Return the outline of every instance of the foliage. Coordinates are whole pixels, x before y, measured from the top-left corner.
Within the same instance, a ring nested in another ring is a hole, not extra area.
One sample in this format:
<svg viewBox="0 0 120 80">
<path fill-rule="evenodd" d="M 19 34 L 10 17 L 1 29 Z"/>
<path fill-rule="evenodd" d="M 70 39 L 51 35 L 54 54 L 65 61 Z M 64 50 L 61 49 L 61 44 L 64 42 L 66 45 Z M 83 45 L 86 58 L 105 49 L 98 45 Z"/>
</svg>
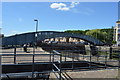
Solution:
<svg viewBox="0 0 120 80">
<path fill-rule="evenodd" d="M 112 41 L 112 44 L 116 44 L 117 42 L 116 41 Z"/>
<path fill-rule="evenodd" d="M 74 33 L 83 34 L 91 36 L 100 40 L 107 44 L 113 44 L 113 26 L 112 28 L 102 29 L 86 30 L 68 30 L 64 32 Z"/>
<path fill-rule="evenodd" d="M 106 42 L 106 38 L 107 34 L 106 32 L 103 32 L 99 29 L 94 29 L 96 30 L 91 30 L 86 32 L 86 35 L 89 35 L 100 40 L 104 42 Z"/>
<path fill-rule="evenodd" d="M 85 31 L 81 30 L 68 30 L 64 32 L 73 33 L 84 34 L 85 34 Z"/>
</svg>

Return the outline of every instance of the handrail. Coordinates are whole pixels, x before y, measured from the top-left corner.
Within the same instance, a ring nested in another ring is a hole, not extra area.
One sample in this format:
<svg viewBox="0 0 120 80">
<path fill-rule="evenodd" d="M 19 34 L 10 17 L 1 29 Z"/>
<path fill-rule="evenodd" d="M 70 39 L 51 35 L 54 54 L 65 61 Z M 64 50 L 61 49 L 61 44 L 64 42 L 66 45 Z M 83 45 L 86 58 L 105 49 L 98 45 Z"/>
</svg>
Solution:
<svg viewBox="0 0 120 80">
<path fill-rule="evenodd" d="M 60 55 L 62 53 L 57 52 L 59 51 L 53 50 L 54 54 L 56 54 Z"/>
<path fill-rule="evenodd" d="M 13 55 L 20 56 L 27 56 L 40 55 L 55 55 L 53 54 L 0 54 L 2 56 L 15 56 Z"/>
<path fill-rule="evenodd" d="M 56 66 L 57 65 L 53 63 L 53 64 L 58 71 L 60 71 L 60 69 Z"/>
</svg>

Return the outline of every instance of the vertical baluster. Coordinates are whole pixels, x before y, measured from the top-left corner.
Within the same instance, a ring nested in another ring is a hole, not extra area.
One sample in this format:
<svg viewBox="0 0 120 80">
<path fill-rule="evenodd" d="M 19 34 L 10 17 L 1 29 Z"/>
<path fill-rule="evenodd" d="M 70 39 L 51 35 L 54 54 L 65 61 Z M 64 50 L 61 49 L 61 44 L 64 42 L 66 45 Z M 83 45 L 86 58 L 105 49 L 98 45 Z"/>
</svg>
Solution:
<svg viewBox="0 0 120 80">
<path fill-rule="evenodd" d="M 16 47 L 14 47 L 14 64 L 16 64 Z"/>
</svg>

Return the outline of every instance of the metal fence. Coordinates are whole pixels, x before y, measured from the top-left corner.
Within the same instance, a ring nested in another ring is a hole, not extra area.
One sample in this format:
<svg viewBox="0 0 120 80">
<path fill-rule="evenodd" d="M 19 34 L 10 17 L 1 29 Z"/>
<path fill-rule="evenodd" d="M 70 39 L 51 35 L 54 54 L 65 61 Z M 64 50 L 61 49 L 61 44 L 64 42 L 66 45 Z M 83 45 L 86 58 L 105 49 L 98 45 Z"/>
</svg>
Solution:
<svg viewBox="0 0 120 80">
<path fill-rule="evenodd" d="M 109 56 L 110 52 L 106 50 L 99 50 L 97 55 L 95 55 L 93 56 L 91 51 L 87 50 L 86 49 L 87 54 L 82 54 L 80 53 L 85 51 L 73 50 L 75 51 L 71 50 L 56 50 L 58 51 L 54 50 L 49 52 L 44 51 L 40 51 L 39 46 L 36 50 L 36 47 L 30 47 L 32 48 L 28 48 L 28 53 L 23 52 L 22 48 L 7 49 L 6 49 L 1 52 L 4 52 L 0 55 L 2 60 L 2 65 L 5 64 L 9 65 L 10 64 L 14 64 L 19 65 L 25 63 L 32 63 L 32 72 L 28 74 L 30 74 L 31 74 L 32 78 L 35 78 L 35 75 L 33 74 L 49 73 L 53 72 L 59 80 L 61 80 L 61 79 L 66 77 L 64 75 L 67 69 L 67 71 L 70 70 L 89 70 L 112 68 L 120 68 L 120 53 L 119 51 L 115 52 L 118 54 L 118 58 L 112 59 L 109 58 Z M 34 70 L 35 66 L 39 61 L 39 63 L 42 62 L 48 62 L 52 63 L 52 70 L 47 72 L 35 72 Z M 63 64 L 70 64 L 68 68 L 68 65 L 67 67 Z M 78 65 L 78 64 L 82 64 L 86 66 L 84 66 Z M 27 74 L 29 73 L 25 73 Z"/>
</svg>

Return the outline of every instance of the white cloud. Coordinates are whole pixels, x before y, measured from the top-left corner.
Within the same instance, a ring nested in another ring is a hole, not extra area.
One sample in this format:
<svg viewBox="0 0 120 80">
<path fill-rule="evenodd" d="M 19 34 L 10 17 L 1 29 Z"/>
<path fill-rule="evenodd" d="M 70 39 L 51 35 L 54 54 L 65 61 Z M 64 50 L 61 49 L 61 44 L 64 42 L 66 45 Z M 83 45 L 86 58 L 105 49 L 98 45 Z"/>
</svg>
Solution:
<svg viewBox="0 0 120 80">
<path fill-rule="evenodd" d="M 75 6 L 79 4 L 79 2 L 71 2 L 70 6 L 65 5 L 67 4 L 61 3 L 53 3 L 49 6 L 52 8 L 56 9 L 57 10 L 66 11 L 70 10 L 70 9 L 75 7 Z"/>
<path fill-rule="evenodd" d="M 70 9 L 67 7 L 62 7 L 64 8 L 59 8 L 56 10 L 67 11 Z"/>
<path fill-rule="evenodd" d="M 81 2 L 71 2 L 70 7 L 71 8 L 73 8 Z"/>
<path fill-rule="evenodd" d="M 66 7 L 66 4 L 60 3 L 53 3 L 49 6 L 52 8 L 57 8 Z"/>
</svg>

